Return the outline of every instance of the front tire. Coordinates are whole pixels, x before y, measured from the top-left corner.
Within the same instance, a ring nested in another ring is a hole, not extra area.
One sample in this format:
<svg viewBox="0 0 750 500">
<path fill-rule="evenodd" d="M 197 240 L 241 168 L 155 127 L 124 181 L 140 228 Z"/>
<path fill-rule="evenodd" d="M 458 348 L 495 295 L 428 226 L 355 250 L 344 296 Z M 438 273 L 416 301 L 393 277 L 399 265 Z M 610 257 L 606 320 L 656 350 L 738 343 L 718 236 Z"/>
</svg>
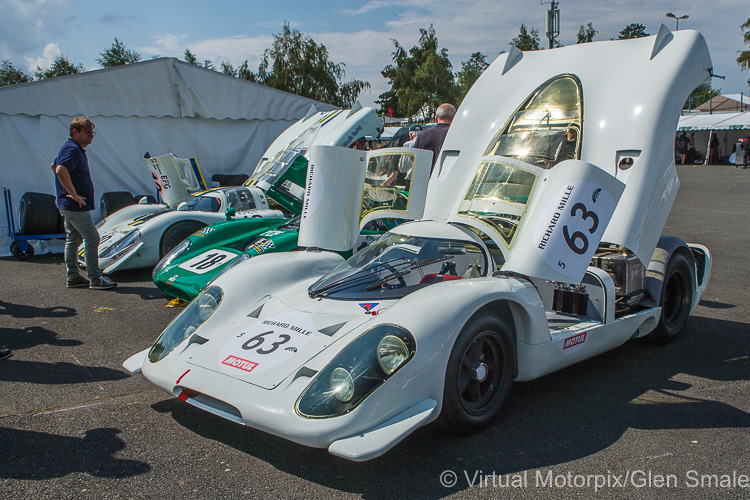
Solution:
<svg viewBox="0 0 750 500">
<path fill-rule="evenodd" d="M 694 277 L 692 264 L 681 254 L 677 253 L 670 258 L 662 285 L 659 304 L 662 309 L 658 325 L 646 338 L 654 343 L 665 344 L 676 340 L 682 332 L 688 320 L 692 306 Z"/>
<path fill-rule="evenodd" d="M 162 258 L 190 235 L 206 226 L 206 224 L 196 221 L 184 221 L 173 224 L 163 234 L 160 243 L 160 260 Z"/>
<path fill-rule="evenodd" d="M 464 433 L 476 432 L 491 422 L 497 414 L 508 396 L 514 376 L 515 354 L 515 343 L 512 334 L 504 322 L 498 317 L 488 314 L 483 314 L 474 317 L 464 326 L 454 345 L 449 359 L 444 387 L 442 411 L 439 419 L 442 427 L 451 432 Z"/>
</svg>

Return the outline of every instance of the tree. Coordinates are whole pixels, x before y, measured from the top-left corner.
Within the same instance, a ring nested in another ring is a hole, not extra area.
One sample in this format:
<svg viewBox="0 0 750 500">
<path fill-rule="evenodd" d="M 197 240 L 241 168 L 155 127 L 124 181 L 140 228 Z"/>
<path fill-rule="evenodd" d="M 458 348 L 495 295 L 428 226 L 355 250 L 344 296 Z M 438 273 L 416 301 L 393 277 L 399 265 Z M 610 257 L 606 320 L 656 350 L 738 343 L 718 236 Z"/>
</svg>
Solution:
<svg viewBox="0 0 750 500">
<path fill-rule="evenodd" d="M 198 65 L 197 60 L 197 59 L 193 53 L 187 48 L 186 47 L 184 54 L 184 61 L 189 64 Z"/>
<path fill-rule="evenodd" d="M 369 83 L 357 80 L 341 83 L 345 73 L 343 63 L 337 64 L 329 60 L 328 50 L 323 44 L 317 44 L 311 37 L 291 28 L 288 22 L 283 25 L 281 33 L 275 34 L 272 48 L 265 49 L 255 80 L 268 86 L 338 106 L 351 107 L 363 89 L 370 88 Z"/>
<path fill-rule="evenodd" d="M 702 87 L 698 87 L 693 90 L 684 104 L 683 108 L 688 110 L 696 108 L 713 98 L 719 96 L 721 93 L 721 89 L 706 88 Z"/>
<path fill-rule="evenodd" d="M 739 51 L 739 55 L 736 60 L 738 64 L 742 69 L 746 71 L 750 69 L 750 49 L 743 51 Z M 740 26 L 743 33 L 743 39 L 744 43 L 750 46 L 750 18 L 748 18 L 746 22 Z M 750 78 L 747 82 L 750 88 Z"/>
<path fill-rule="evenodd" d="M 205 60 L 202 64 L 198 62 L 196 57 L 187 47 L 184 53 L 184 58 L 185 62 L 207 69 L 211 70 L 215 70 L 215 67 L 211 60 Z"/>
<path fill-rule="evenodd" d="M 458 87 L 458 98 L 455 105 L 459 105 L 469 90 L 479 77 L 485 71 L 489 64 L 486 60 L 486 56 L 478 52 L 474 52 L 470 57 L 468 61 L 462 62 L 462 66 L 460 71 L 456 73 L 456 79 Z"/>
<path fill-rule="evenodd" d="M 577 44 L 592 42 L 594 37 L 599 31 L 594 29 L 590 21 L 587 26 L 581 25 L 577 34 Z"/>
<path fill-rule="evenodd" d="M 60 55 L 54 59 L 53 63 L 49 69 L 45 70 L 38 66 L 37 67 L 35 73 L 35 78 L 38 80 L 80 73 L 85 71 L 83 64 L 76 65 L 63 55 Z"/>
<path fill-rule="evenodd" d="M 645 32 L 645 28 L 642 24 L 638 23 L 631 23 L 622 30 L 618 35 L 618 39 L 630 39 L 651 36 Z"/>
<path fill-rule="evenodd" d="M 0 66 L 0 86 L 6 86 L 31 82 L 32 78 L 20 70 L 15 68 L 11 62 L 7 60 L 3 60 Z"/>
<path fill-rule="evenodd" d="M 108 68 L 120 65 L 135 63 L 140 61 L 142 56 L 138 53 L 134 51 L 126 49 L 123 43 L 116 37 L 115 37 L 111 47 L 100 54 L 102 58 L 95 58 L 96 62 L 100 64 L 104 68 Z"/>
<path fill-rule="evenodd" d="M 385 67 L 381 73 L 392 87 L 380 95 L 376 103 L 380 104 L 382 111 L 391 107 L 397 116 L 410 116 L 421 112 L 426 120 L 432 118 L 437 107 L 444 102 L 454 102 L 457 94 L 451 64 L 448 58 L 448 51 L 444 48 L 438 50 L 438 40 L 432 24 L 428 29 L 420 28 L 420 38 L 418 44 L 408 51 L 394 39 L 395 50 L 392 54 L 393 63 Z"/>
<path fill-rule="evenodd" d="M 246 60 L 238 67 L 236 76 L 241 79 L 243 79 L 255 82 L 256 80 L 256 75 L 251 71 L 249 69 L 248 61 Z"/>
<path fill-rule="evenodd" d="M 539 30 L 532 28 L 530 32 L 526 28 L 525 24 L 522 23 L 519 29 L 519 34 L 517 37 L 513 38 L 509 45 L 514 46 L 523 51 L 540 50 L 539 43 L 540 43 Z"/>
<path fill-rule="evenodd" d="M 237 77 L 237 73 L 238 73 L 237 69 L 235 69 L 231 63 L 226 61 L 221 61 L 220 65 L 222 72 L 221 70 L 222 73 L 230 76 Z"/>
</svg>

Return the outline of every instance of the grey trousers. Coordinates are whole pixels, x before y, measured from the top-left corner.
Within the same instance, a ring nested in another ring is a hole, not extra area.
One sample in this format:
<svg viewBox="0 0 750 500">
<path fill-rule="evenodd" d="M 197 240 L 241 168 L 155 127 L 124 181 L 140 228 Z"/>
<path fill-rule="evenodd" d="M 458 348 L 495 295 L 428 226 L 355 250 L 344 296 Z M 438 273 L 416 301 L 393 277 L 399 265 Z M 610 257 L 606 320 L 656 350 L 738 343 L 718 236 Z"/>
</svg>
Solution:
<svg viewBox="0 0 750 500">
<path fill-rule="evenodd" d="M 84 245 L 84 252 L 87 274 L 89 279 L 99 278 L 103 274 L 99 267 L 98 250 L 100 237 L 92 218 L 90 211 L 76 211 L 60 210 L 65 220 L 66 239 L 65 250 L 65 261 L 67 269 L 67 278 L 71 279 L 80 276 L 78 264 L 78 249 L 83 241 Z"/>
</svg>

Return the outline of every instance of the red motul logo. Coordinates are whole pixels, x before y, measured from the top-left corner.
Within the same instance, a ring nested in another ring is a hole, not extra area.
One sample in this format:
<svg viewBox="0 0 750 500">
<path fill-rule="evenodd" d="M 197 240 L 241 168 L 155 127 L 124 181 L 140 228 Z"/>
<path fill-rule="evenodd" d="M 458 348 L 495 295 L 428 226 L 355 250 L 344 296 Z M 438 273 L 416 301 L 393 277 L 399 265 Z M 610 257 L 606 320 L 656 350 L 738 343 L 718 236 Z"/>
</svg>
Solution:
<svg viewBox="0 0 750 500">
<path fill-rule="evenodd" d="M 250 372 L 259 364 L 254 362 L 235 357 L 230 355 L 221 363 L 223 364 L 249 372 Z"/>
<path fill-rule="evenodd" d="M 569 338 L 565 339 L 563 346 L 563 350 L 583 343 L 586 339 L 587 331 Z"/>
</svg>

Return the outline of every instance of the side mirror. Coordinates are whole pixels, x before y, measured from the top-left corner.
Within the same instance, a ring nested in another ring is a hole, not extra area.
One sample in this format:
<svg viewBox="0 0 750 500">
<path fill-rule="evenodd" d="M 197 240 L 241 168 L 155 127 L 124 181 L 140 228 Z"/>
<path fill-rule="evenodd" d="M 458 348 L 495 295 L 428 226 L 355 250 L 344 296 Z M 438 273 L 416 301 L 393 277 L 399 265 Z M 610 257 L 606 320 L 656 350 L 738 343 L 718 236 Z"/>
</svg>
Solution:
<svg viewBox="0 0 750 500">
<path fill-rule="evenodd" d="M 177 211 L 188 211 L 189 209 L 187 202 L 184 202 L 184 201 L 180 203 L 177 208 Z"/>
<path fill-rule="evenodd" d="M 229 220 L 233 218 L 236 214 L 236 211 L 234 207 L 229 207 L 225 212 L 226 219 Z"/>
</svg>

